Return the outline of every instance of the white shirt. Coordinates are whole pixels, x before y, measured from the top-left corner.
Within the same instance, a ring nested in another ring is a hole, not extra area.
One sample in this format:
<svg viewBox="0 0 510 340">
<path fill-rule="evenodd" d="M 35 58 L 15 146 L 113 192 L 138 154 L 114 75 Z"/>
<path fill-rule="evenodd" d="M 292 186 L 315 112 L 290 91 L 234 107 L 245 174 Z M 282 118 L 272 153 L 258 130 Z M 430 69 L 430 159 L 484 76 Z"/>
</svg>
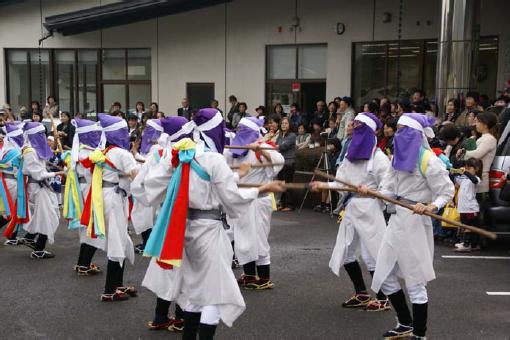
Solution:
<svg viewBox="0 0 510 340">
<path fill-rule="evenodd" d="M 457 209 L 459 213 L 476 213 L 480 211 L 476 196 L 478 184 L 480 184 L 480 178 L 476 176 L 477 184 L 474 184 L 466 175 L 462 175 L 455 178 L 455 183 L 459 184 L 458 199 Z"/>
</svg>

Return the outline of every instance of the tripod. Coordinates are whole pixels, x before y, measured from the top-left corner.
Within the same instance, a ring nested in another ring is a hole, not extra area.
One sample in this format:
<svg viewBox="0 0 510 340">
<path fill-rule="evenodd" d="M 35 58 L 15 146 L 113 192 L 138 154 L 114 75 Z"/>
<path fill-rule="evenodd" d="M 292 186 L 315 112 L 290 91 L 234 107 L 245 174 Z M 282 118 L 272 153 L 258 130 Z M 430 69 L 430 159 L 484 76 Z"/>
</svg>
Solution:
<svg viewBox="0 0 510 340">
<path fill-rule="evenodd" d="M 328 138 L 326 138 L 325 145 L 318 162 L 314 170 L 321 170 L 325 172 L 329 175 L 330 173 L 330 167 L 328 155 Z M 310 192 L 310 188 L 307 188 L 298 212 L 301 213 L 302 209 L 307 198 Z M 333 213 L 332 197 L 331 190 L 328 190 L 328 196 L 330 212 L 329 213 L 331 217 Z M 311 179 L 311 183 L 316 177 L 315 172 Z"/>
</svg>

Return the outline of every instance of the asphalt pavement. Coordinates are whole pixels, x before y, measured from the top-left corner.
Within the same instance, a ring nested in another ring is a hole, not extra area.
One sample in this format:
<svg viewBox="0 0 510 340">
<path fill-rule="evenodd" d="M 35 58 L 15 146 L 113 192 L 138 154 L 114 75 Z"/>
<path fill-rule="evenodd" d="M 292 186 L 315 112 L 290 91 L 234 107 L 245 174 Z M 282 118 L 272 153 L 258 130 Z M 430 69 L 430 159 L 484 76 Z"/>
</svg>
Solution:
<svg viewBox="0 0 510 340">
<path fill-rule="evenodd" d="M 248 308 L 231 329 L 220 325 L 216 339 L 379 339 L 384 331 L 394 326 L 396 317 L 393 311 L 378 313 L 343 309 L 340 304 L 352 294 L 352 286 L 344 271 L 339 278 L 330 272 L 328 264 L 338 228 L 333 218 L 323 214 L 306 211 L 300 213 L 275 213 L 273 222 L 270 241 L 272 248 L 272 278 L 275 283 L 275 289 L 264 291 L 242 291 Z M 104 284 L 104 274 L 93 277 L 78 277 L 72 270 L 78 251 L 78 235 L 62 224 L 56 236 L 56 242 L 47 248 L 56 254 L 56 258 L 49 260 L 34 260 L 29 258 L 30 250 L 23 246 L 14 247 L 0 246 L 0 339 L 180 339 L 180 336 L 166 331 L 148 331 L 146 325 L 153 315 L 155 296 L 140 285 L 149 260 L 137 255 L 135 266 L 127 265 L 125 272 L 125 283 L 140 287 L 139 297 L 116 303 L 103 303 L 98 300 Z M 489 249 L 466 255 L 490 256 L 486 259 L 464 258 L 443 258 L 442 256 L 458 255 L 445 246 L 437 244 L 435 264 L 437 279 L 429 284 L 428 289 L 430 302 L 428 339 L 510 339 L 510 295 L 488 295 L 487 292 L 510 292 L 510 241 L 500 241 L 489 245 Z M 95 262 L 105 268 L 106 260 L 104 253 L 97 253 Z M 369 274 L 364 271 L 365 279 L 369 287 Z"/>
</svg>

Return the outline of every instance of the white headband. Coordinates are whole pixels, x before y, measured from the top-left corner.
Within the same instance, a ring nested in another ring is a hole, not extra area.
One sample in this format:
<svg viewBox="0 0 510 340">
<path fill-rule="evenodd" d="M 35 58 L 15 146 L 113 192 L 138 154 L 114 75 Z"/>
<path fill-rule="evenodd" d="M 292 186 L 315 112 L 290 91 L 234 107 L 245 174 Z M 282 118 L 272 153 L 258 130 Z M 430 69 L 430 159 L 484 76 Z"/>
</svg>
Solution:
<svg viewBox="0 0 510 340">
<path fill-rule="evenodd" d="M 147 123 L 146 124 L 156 130 L 160 132 L 163 132 L 164 131 L 162 126 L 160 125 L 159 125 L 152 120 L 147 120 Z"/>
<path fill-rule="evenodd" d="M 196 125 L 195 121 L 191 121 L 185 124 L 181 129 L 184 133 L 188 134 L 193 132 L 193 137 L 194 141 L 198 143 L 201 142 L 201 136 L 205 142 L 210 149 L 215 152 L 219 152 L 218 151 L 214 142 L 211 138 L 207 136 L 204 132 L 208 131 L 220 125 L 223 120 L 222 114 L 218 111 L 216 111 L 215 116 L 210 119 L 210 120 L 199 126 Z"/>
<path fill-rule="evenodd" d="M 36 134 L 42 132 L 46 132 L 45 126 L 41 124 L 33 128 L 29 129 L 25 131 L 24 132 L 25 135 L 31 135 Z"/>
<path fill-rule="evenodd" d="M 426 137 L 430 138 L 434 138 L 435 135 L 433 131 L 430 127 L 423 128 L 421 124 L 417 121 L 408 116 L 402 115 L 399 119 L 397 123 L 397 124 L 407 126 L 414 129 L 422 132 Z"/>
<path fill-rule="evenodd" d="M 71 151 L 71 164 L 73 168 L 74 168 L 76 164 L 79 160 L 79 135 L 95 131 L 101 131 L 101 127 L 97 123 L 85 126 L 79 127 L 78 128 L 77 123 L 74 119 L 70 121 L 72 125 L 75 126 L 75 134 L 74 134 L 72 146 Z"/>
<path fill-rule="evenodd" d="M 6 136 L 9 137 L 15 137 L 19 136 L 23 134 L 23 132 L 22 128 L 18 128 L 20 129 L 17 129 L 7 133 Z"/>
<path fill-rule="evenodd" d="M 102 132 L 100 145 L 102 150 L 103 149 L 104 149 L 106 145 L 106 132 L 111 132 L 119 130 L 128 127 L 126 121 L 122 119 L 122 120 L 115 123 L 106 127 L 102 127 Z"/>
<path fill-rule="evenodd" d="M 239 122 L 239 125 L 242 125 L 251 129 L 257 132 L 260 132 L 261 130 L 261 126 L 260 128 L 257 124 L 250 120 L 246 118 L 242 118 Z"/>
<path fill-rule="evenodd" d="M 358 114 L 354 119 L 355 121 L 359 121 L 366 124 L 368 126 L 375 132 L 377 129 L 377 125 L 375 121 L 369 117 L 363 114 Z"/>
</svg>

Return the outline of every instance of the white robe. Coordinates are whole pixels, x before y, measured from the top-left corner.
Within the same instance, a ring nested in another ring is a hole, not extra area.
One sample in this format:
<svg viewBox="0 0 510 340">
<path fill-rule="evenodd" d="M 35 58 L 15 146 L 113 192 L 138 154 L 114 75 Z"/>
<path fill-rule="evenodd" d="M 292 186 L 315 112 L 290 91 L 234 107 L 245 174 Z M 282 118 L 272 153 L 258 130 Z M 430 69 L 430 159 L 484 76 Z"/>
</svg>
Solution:
<svg viewBox="0 0 510 340">
<path fill-rule="evenodd" d="M 246 307 L 238 285 L 231 268 L 231 264 L 233 253 L 230 243 L 221 221 L 205 219 L 188 220 L 185 237 L 184 253 L 179 282 L 176 288 L 179 292 L 177 301 L 184 309 L 188 306 L 217 306 L 222 320 L 229 328 Z M 203 148 L 199 144 L 195 159 L 210 177 L 210 181 L 203 181 L 194 171 L 190 171 L 190 178 L 189 207 L 201 210 L 221 209 L 229 216 L 234 218 L 244 213 L 243 206 L 238 203 L 246 203 L 258 197 L 258 189 L 250 189 L 241 194 L 234 180 L 234 175 L 221 154 L 210 152 L 203 152 Z M 146 188 L 151 188 L 149 197 L 155 198 L 162 195 L 166 189 L 172 170 L 170 166 L 171 154 L 167 154 L 168 159 L 162 160 L 160 170 L 151 172 L 145 180 Z"/>
<path fill-rule="evenodd" d="M 76 170 L 77 176 L 85 178 L 86 183 L 79 183 L 83 198 L 84 204 L 89 191 L 92 179 L 92 175 L 89 169 L 87 169 L 77 162 L 76 166 Z M 79 235 L 80 243 L 84 243 L 104 251 L 106 247 L 106 240 L 103 238 L 92 238 L 87 235 L 87 230 L 86 226 L 82 226 L 78 231 Z M 87 158 L 93 150 L 89 148 L 84 146 L 79 152 L 79 160 L 83 160 Z"/>
<path fill-rule="evenodd" d="M 22 226 L 26 231 L 33 234 L 38 233 L 48 236 L 48 241 L 51 245 L 54 241 L 54 235 L 59 225 L 59 218 L 60 212 L 56 194 L 50 189 L 49 185 L 45 185 L 41 186 L 37 183 L 29 183 L 27 188 L 30 214 L 30 221 Z M 48 172 L 46 169 L 46 161 L 39 158 L 35 150 L 24 153 L 23 158 L 23 174 L 29 176 L 34 180 L 39 181 L 44 181 L 55 176 L 55 172 Z"/>
<path fill-rule="evenodd" d="M 157 210 L 156 208 L 148 204 L 144 198 L 138 199 L 134 196 L 133 208 L 131 214 L 131 221 L 136 234 L 140 234 L 145 231 L 152 228 L 154 223 Z M 143 186 L 141 182 L 156 160 L 153 153 L 163 148 L 156 144 L 151 147 L 148 154 L 145 157 L 139 156 L 139 160 L 143 158 L 144 162 L 140 168 L 139 173 L 131 184 L 132 189 L 137 186 Z"/>
<path fill-rule="evenodd" d="M 371 257 L 375 260 L 377 256 L 386 228 L 386 224 L 383 213 L 383 205 L 381 201 L 372 198 L 355 196 L 351 199 L 346 208 L 344 217 L 339 227 L 336 243 L 329 264 L 331 270 L 337 275 L 339 275 L 340 269 L 346 259 L 349 246 L 353 243 L 355 233 L 359 234 L 359 239 L 363 244 Z M 389 185 L 391 173 L 391 165 L 387 156 L 381 151 L 377 149 L 371 159 L 367 161 L 362 161 L 350 162 L 346 157 L 337 170 L 336 178 L 349 182 L 355 185 L 366 185 L 372 190 L 377 191 Z M 338 182 L 330 182 L 330 187 L 333 188 L 341 186 Z"/>
<path fill-rule="evenodd" d="M 117 193 L 114 187 L 103 187 L 104 210 L 106 229 L 106 248 L 108 259 L 122 263 L 126 258 L 132 263 L 134 263 L 134 253 L 133 244 L 128 233 L 128 197 L 130 194 L 130 181 L 128 175 L 138 167 L 133 156 L 129 151 L 117 147 L 109 150 L 106 156 L 118 171 L 113 171 L 106 168 L 103 169 L 103 180 L 112 183 L 119 183 L 119 187 L 127 192 L 126 198 L 121 192 Z"/>
<path fill-rule="evenodd" d="M 391 217 L 378 254 L 376 268 L 372 283 L 372 289 L 376 292 L 380 290 L 382 284 L 398 263 L 397 275 L 404 279 L 407 287 L 424 284 L 436 278 L 433 266 L 434 247 L 432 221 L 430 217 L 415 214 L 410 210 L 397 206 L 396 211 Z M 398 171 L 391 168 L 391 179 L 390 186 L 382 191 L 386 194 L 390 193 L 415 202 L 432 203 L 440 209 L 454 197 L 454 186 L 445 167 L 443 162 L 433 154 L 429 160 L 425 177 L 416 169 L 413 173 Z"/>
<path fill-rule="evenodd" d="M 3 169 L 2 172 L 4 174 L 9 174 L 14 176 L 14 179 L 10 178 L 5 178 L 5 182 L 11 198 L 13 204 L 16 204 L 15 203 L 17 199 L 17 182 L 16 178 L 18 169 L 14 167 L 13 168 L 11 172 L 11 170 Z M 4 156 L 13 148 L 5 147 L 4 147 L 1 151 Z M 6 164 L 11 166 L 13 165 L 11 164 Z M 13 213 L 12 211 L 11 214 Z"/>
<path fill-rule="evenodd" d="M 150 262 L 141 285 L 152 291 L 158 297 L 164 300 L 173 301 L 178 295 L 180 287 L 180 267 L 174 267 L 171 269 L 164 269 L 157 264 L 154 258 Z M 146 187 L 146 181 L 148 174 L 159 175 L 167 179 L 167 183 L 158 188 L 158 193 L 162 186 L 165 189 L 170 178 L 167 174 L 166 168 L 160 165 L 156 157 L 149 156 L 134 179 L 131 184 L 131 191 L 135 201 L 146 207 L 149 207 L 156 212 L 162 203 L 163 199 L 162 195 L 157 196 L 157 199 L 149 203 L 148 197 L 152 197 L 150 194 L 154 191 L 150 186 Z M 132 218 L 133 220 L 134 209 L 133 208 Z M 163 151 L 167 152 L 168 149 Z"/>
<path fill-rule="evenodd" d="M 272 199 L 270 195 L 266 194 L 250 202 L 244 204 L 244 213 L 237 218 L 229 218 L 228 220 L 233 236 L 236 257 L 241 265 L 254 261 L 260 258 L 266 258 L 270 256 L 270 246 L 268 241 L 272 212 Z M 277 166 L 261 168 L 252 168 L 247 175 L 239 180 L 239 183 L 258 184 L 264 184 L 273 180 L 282 169 L 284 165 L 277 165 Z M 237 166 L 243 163 L 256 164 L 261 162 L 256 157 L 256 153 L 250 149 L 245 157 L 234 158 L 230 150 L 226 150 L 224 154 L 228 164 L 232 166 Z M 267 150 L 271 158 L 270 161 L 261 156 L 261 160 L 266 163 L 271 162 L 275 164 L 284 164 L 284 157 L 277 150 Z M 262 144 L 261 147 L 271 147 L 267 144 Z M 242 194 L 245 189 L 240 189 Z"/>
</svg>

